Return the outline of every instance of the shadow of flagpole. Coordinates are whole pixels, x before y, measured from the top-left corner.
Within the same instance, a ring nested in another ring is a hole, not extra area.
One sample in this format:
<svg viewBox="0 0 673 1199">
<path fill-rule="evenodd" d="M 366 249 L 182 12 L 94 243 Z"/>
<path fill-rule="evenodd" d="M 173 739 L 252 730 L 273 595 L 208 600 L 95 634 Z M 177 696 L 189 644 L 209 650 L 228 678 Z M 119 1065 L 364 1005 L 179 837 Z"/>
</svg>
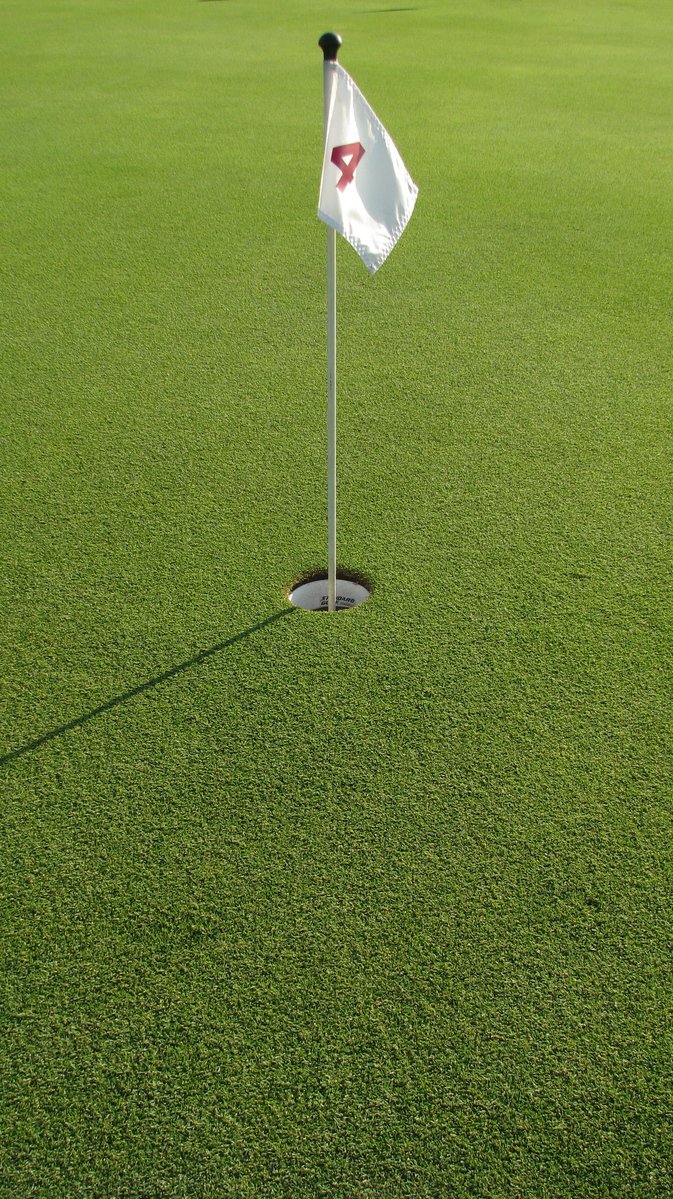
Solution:
<svg viewBox="0 0 673 1199">
<path fill-rule="evenodd" d="M 198 665 L 209 658 L 278 620 L 295 612 L 295 608 L 287 608 L 275 613 L 254 625 L 204 650 L 150 679 L 65 723 L 60 726 L 45 733 L 31 741 L 8 752 L 0 757 L 0 766 L 37 749 L 48 742 L 84 724 L 102 714 L 178 675 Z"/>
</svg>

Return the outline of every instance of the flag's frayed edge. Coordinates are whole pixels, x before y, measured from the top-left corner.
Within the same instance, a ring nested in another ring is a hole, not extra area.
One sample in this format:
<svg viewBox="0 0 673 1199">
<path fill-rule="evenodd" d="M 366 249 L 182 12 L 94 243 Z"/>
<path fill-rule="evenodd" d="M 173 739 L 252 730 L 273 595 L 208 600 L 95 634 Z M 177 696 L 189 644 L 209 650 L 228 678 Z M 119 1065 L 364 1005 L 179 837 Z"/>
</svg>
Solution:
<svg viewBox="0 0 673 1199">
<path fill-rule="evenodd" d="M 321 221 L 334 229 L 355 249 L 366 267 L 371 274 L 375 273 L 383 264 L 394 248 L 409 221 L 413 211 L 418 193 L 417 189 L 408 207 L 396 225 L 392 234 L 388 235 L 386 247 L 372 261 L 370 248 L 356 238 L 344 232 L 339 223 L 332 218 L 324 214 L 318 208 L 318 216 Z M 366 261 L 364 256 L 369 257 L 370 261 Z"/>
</svg>

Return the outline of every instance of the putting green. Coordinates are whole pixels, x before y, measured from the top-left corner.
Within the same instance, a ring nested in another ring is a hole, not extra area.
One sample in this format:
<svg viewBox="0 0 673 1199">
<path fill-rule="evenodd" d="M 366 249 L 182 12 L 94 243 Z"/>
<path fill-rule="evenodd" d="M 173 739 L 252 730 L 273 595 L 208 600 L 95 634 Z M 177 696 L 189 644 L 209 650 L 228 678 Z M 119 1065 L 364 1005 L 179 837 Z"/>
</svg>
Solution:
<svg viewBox="0 0 673 1199">
<path fill-rule="evenodd" d="M 409 7 L 194 0 L 43 0 L 6 6 L 3 23 L 0 266 L 6 296 L 0 366 L 3 381 L 0 752 L 3 823 L 2 1194 L 20 1199 L 277 1199 L 669 1199 L 671 1192 L 671 767 L 670 50 L 673 14 L 664 0 L 430 3 Z M 333 27 L 345 40 L 340 57 L 393 137 L 421 193 L 411 223 L 390 258 L 372 279 L 347 244 L 339 244 L 339 567 L 373 582 L 373 596 L 351 612 L 318 618 L 287 603 L 288 586 L 325 566 L 324 228 L 316 218 L 322 115 L 321 33 Z"/>
</svg>

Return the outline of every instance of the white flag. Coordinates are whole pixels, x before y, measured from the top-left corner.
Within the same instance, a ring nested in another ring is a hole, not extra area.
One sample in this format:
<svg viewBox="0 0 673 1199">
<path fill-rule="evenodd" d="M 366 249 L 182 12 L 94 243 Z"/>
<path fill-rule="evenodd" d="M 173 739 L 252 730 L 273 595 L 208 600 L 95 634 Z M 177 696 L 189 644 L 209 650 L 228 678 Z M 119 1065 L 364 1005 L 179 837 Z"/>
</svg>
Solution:
<svg viewBox="0 0 673 1199">
<path fill-rule="evenodd" d="M 418 192 L 394 144 L 352 79 L 339 64 L 335 63 L 330 105 L 328 116 L 318 213 L 320 219 L 335 229 L 353 246 L 370 272 L 374 273 L 383 263 L 399 239 L 411 216 Z"/>
</svg>

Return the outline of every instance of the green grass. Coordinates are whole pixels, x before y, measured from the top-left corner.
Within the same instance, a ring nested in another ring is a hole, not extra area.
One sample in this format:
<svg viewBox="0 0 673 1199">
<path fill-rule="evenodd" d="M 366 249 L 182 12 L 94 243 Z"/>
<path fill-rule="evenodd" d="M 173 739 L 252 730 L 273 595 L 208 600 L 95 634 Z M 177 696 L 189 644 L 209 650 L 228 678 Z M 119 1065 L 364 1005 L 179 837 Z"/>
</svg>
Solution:
<svg viewBox="0 0 673 1199">
<path fill-rule="evenodd" d="M 3 382 L 0 755 L 4 877 L 1 1195 L 21 1199 L 669 1199 L 673 1189 L 671 1037 L 671 458 L 670 355 L 671 7 L 662 0 L 503 0 L 412 7 L 137 0 L 11 0 L 3 11 L 0 268 L 5 298 L 0 363 Z M 373 599 L 353 612 L 322 618 L 287 607 L 285 586 L 325 560 L 324 229 L 316 219 L 322 112 L 319 34 L 332 27 L 344 36 L 342 59 L 391 133 L 421 191 L 415 215 L 392 257 L 372 280 L 347 245 L 339 244 L 339 560 L 375 583 Z"/>
</svg>

